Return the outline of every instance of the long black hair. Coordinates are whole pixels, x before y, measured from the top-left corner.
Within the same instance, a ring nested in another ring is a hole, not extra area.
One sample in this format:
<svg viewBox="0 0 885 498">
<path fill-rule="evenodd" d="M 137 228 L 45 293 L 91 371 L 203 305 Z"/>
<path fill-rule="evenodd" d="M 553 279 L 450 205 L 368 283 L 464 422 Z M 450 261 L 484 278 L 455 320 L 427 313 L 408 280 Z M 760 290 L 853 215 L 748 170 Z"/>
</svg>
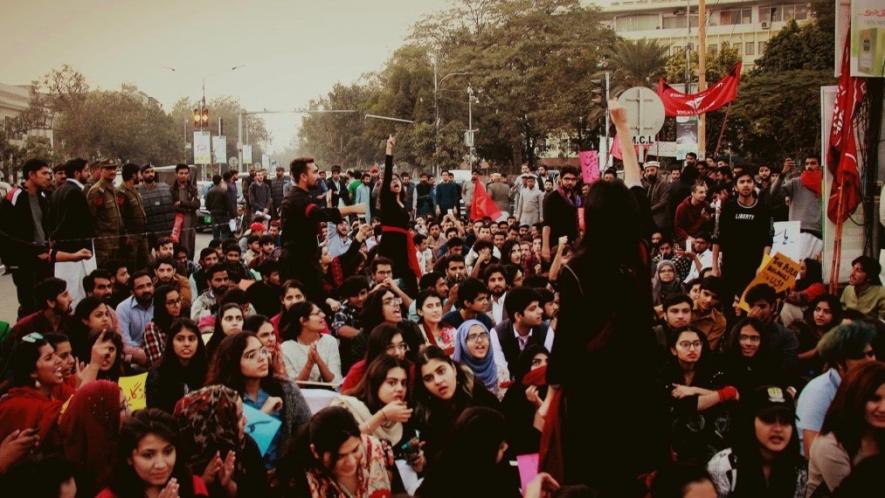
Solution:
<svg viewBox="0 0 885 498">
<path fill-rule="evenodd" d="M 375 413 L 384 407 L 384 403 L 379 399 L 378 394 L 379 389 L 386 379 L 389 371 L 395 368 L 401 368 L 406 372 L 407 385 L 412 385 L 409 381 L 410 364 L 404 360 L 385 354 L 375 358 L 366 368 L 365 374 L 358 384 L 352 388 L 342 393 L 343 394 L 355 397 L 364 403 L 371 413 Z M 406 396 L 412 394 L 407 391 Z"/>
<path fill-rule="evenodd" d="M 226 336 L 223 330 L 222 321 L 224 314 L 227 310 L 235 308 L 242 312 L 242 309 L 238 303 L 227 303 L 220 306 L 216 314 L 214 328 L 213 332 L 209 340 L 206 344 L 208 356 L 211 358 L 214 354 L 219 345 Z"/>
<path fill-rule="evenodd" d="M 203 385 L 208 369 L 208 354 L 197 324 L 188 318 L 178 318 L 171 323 L 166 334 L 166 343 L 163 356 L 157 366 L 162 379 L 173 379 L 182 382 L 195 389 Z M 197 336 L 197 349 L 187 366 L 183 365 L 174 352 L 174 338 L 182 331 L 189 331 Z"/>
<path fill-rule="evenodd" d="M 236 391 L 242 396 L 245 391 L 245 379 L 242 374 L 240 364 L 243 353 L 248 345 L 249 339 L 252 338 L 261 343 L 254 332 L 241 332 L 224 338 L 220 343 L 215 353 L 211 359 L 205 385 L 211 385 L 220 384 Z M 283 389 L 278 380 L 273 376 L 268 357 L 268 375 L 261 380 L 261 387 L 272 396 L 283 396 Z"/>
<path fill-rule="evenodd" d="M 190 498 L 194 496 L 193 479 L 190 471 L 187 467 L 187 457 L 180 451 L 181 445 L 177 421 L 172 415 L 158 409 L 149 408 L 135 412 L 124 423 L 121 429 L 117 450 L 117 456 L 110 489 L 117 497 L 141 497 L 145 495 L 145 484 L 137 475 L 129 462 L 133 452 L 137 450 L 140 440 L 149 435 L 153 435 L 168 442 L 176 448 L 176 459 L 171 477 L 176 478 L 179 485 L 179 497 L 184 498 Z"/>
<path fill-rule="evenodd" d="M 166 309 L 166 297 L 171 291 L 179 292 L 179 297 L 181 296 L 179 288 L 173 285 L 161 285 L 156 289 L 153 300 L 154 311 L 153 318 L 153 322 L 161 332 L 168 333 L 173 321 L 182 316 L 176 317 L 169 315 Z"/>
</svg>

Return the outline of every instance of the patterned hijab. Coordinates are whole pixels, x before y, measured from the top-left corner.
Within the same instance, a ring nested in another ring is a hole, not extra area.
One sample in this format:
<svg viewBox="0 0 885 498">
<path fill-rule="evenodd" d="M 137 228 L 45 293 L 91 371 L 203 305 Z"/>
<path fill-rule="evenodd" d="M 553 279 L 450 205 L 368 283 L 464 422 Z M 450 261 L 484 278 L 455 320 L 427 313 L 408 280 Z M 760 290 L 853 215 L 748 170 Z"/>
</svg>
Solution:
<svg viewBox="0 0 885 498">
<path fill-rule="evenodd" d="M 190 463 L 192 471 L 196 474 L 201 474 L 209 462 L 218 451 L 223 459 L 228 451 L 238 451 L 243 448 L 244 440 L 240 438 L 239 429 L 238 404 L 242 402 L 240 396 L 236 391 L 221 385 L 211 385 L 189 393 L 176 403 L 174 414 L 178 419 L 182 434 L 182 441 L 190 450 Z M 236 461 L 238 473 L 242 471 L 241 460 L 239 457 Z"/>
<path fill-rule="evenodd" d="M 98 380 L 84 385 L 71 400 L 61 419 L 60 426 L 64 439 L 63 451 L 68 461 L 81 463 L 89 475 L 99 489 L 108 484 L 120 428 L 121 409 L 120 388 L 116 383 L 104 380 Z"/>
<path fill-rule="evenodd" d="M 497 392 L 497 372 L 492 348 L 491 337 L 487 328 L 482 323 L 477 320 L 467 320 L 457 329 L 454 354 L 453 359 L 469 367 L 474 373 L 477 379 L 484 384 L 486 388 L 493 392 Z M 470 330 L 473 326 L 478 326 L 489 335 L 488 340 L 488 351 L 485 357 L 481 359 L 471 356 L 467 347 L 467 337 Z"/>
</svg>

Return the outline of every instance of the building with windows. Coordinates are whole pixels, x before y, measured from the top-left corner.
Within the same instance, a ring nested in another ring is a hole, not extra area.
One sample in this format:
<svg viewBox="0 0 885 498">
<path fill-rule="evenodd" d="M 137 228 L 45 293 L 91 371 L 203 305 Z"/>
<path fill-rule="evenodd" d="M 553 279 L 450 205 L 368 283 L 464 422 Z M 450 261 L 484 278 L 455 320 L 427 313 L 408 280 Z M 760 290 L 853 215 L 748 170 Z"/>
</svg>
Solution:
<svg viewBox="0 0 885 498">
<path fill-rule="evenodd" d="M 726 43 L 737 49 L 743 60 L 743 71 L 750 70 L 764 51 L 769 40 L 793 18 L 801 24 L 812 19 L 808 4 L 788 1 L 766 0 L 717 0 L 706 2 L 707 25 L 706 45 L 716 50 Z M 671 54 L 682 52 L 688 43 L 694 50 L 697 46 L 698 11 L 696 2 L 672 0 L 591 0 L 590 3 L 600 8 L 605 17 L 605 22 L 620 36 L 626 39 L 652 39 L 669 48 Z"/>
</svg>

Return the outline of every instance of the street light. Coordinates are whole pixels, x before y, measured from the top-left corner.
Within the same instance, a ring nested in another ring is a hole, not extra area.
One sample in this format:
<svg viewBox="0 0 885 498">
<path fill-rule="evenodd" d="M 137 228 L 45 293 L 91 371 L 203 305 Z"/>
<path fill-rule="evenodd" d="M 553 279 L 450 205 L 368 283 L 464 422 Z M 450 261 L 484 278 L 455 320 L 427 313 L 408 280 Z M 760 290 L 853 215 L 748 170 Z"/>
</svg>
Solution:
<svg viewBox="0 0 885 498">
<path fill-rule="evenodd" d="M 440 120 L 438 104 L 438 91 L 441 84 L 449 77 L 467 75 L 472 73 L 465 71 L 453 72 L 449 73 L 438 79 L 438 66 L 436 57 L 432 57 L 433 68 L 434 72 L 434 92 L 435 128 L 435 158 L 438 162 L 439 152 L 439 134 Z M 434 168 L 438 170 L 438 164 L 434 164 Z M 437 170 L 434 174 L 438 174 Z"/>
</svg>

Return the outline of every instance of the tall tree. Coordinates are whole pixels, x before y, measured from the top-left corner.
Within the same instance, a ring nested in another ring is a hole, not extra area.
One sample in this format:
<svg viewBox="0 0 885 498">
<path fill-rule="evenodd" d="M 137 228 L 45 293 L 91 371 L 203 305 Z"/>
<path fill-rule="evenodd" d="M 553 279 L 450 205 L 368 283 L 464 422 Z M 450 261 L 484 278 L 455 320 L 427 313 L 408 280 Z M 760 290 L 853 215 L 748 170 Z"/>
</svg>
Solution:
<svg viewBox="0 0 885 498">
<path fill-rule="evenodd" d="M 615 94 L 634 86 L 654 87 L 660 77 L 664 75 L 668 58 L 668 47 L 659 44 L 654 40 L 641 39 L 636 41 L 621 39 L 606 51 L 606 67 L 612 71 L 613 93 Z"/>
</svg>

